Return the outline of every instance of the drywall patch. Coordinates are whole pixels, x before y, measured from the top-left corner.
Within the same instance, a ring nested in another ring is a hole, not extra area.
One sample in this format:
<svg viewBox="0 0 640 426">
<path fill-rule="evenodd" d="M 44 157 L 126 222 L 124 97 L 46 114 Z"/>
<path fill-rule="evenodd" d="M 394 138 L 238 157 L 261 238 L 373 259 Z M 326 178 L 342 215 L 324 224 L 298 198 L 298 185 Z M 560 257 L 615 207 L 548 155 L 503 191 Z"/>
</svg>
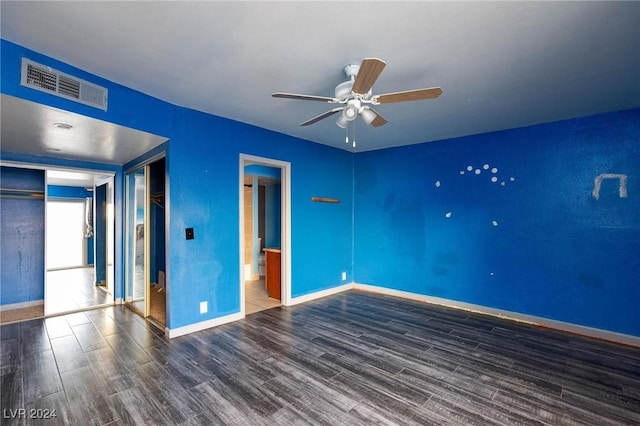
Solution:
<svg viewBox="0 0 640 426">
<path fill-rule="evenodd" d="M 619 179 L 619 198 L 627 198 L 627 174 L 616 174 L 604 173 L 599 175 L 594 178 L 594 188 L 592 192 L 592 195 L 595 200 L 599 200 L 600 196 L 600 192 L 602 181 L 605 179 Z"/>
<path fill-rule="evenodd" d="M 496 183 L 500 182 L 500 186 L 505 187 L 507 182 L 515 182 L 516 178 L 512 176 L 503 180 L 500 179 L 498 174 L 499 168 L 488 163 L 485 163 L 479 166 L 469 165 L 464 169 L 460 169 L 459 172 L 460 175 L 465 175 L 467 171 L 478 176 L 483 175 L 483 171 L 486 171 L 490 173 L 488 178 L 491 183 Z"/>
</svg>

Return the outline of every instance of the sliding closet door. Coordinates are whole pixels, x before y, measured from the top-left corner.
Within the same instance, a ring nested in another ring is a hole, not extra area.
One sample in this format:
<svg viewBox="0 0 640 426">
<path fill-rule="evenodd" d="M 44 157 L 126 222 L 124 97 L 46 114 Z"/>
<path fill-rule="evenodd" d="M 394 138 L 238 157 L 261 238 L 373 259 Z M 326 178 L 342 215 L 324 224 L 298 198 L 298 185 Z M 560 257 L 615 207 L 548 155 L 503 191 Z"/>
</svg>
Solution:
<svg viewBox="0 0 640 426">
<path fill-rule="evenodd" d="M 126 204 L 127 224 L 127 240 L 126 303 L 146 317 L 148 313 L 148 306 L 146 292 L 149 280 L 148 262 L 145 261 L 145 253 L 149 250 L 148 227 L 148 210 L 146 201 L 148 198 L 147 167 L 143 167 L 127 175 L 126 182 L 127 200 Z"/>
<path fill-rule="evenodd" d="M 95 265 L 96 271 L 96 282 L 101 282 L 103 279 L 106 283 L 105 288 L 108 294 L 113 295 L 114 291 L 115 233 L 115 210 L 114 177 L 109 177 L 97 181 L 94 193 L 95 236 L 102 236 L 95 239 L 95 245 L 96 261 Z"/>
</svg>

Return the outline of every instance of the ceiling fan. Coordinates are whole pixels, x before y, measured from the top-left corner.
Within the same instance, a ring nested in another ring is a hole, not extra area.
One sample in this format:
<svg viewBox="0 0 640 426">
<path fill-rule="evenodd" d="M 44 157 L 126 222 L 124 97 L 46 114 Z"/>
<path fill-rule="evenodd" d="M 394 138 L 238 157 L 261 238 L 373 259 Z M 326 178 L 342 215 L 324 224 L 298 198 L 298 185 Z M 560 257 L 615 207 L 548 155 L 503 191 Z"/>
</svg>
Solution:
<svg viewBox="0 0 640 426">
<path fill-rule="evenodd" d="M 437 98 L 441 95 L 442 91 L 440 87 L 427 88 L 376 95 L 372 95 L 372 87 L 386 65 L 380 58 L 364 58 L 360 65 L 348 64 L 343 69 L 349 80 L 337 85 L 335 89 L 335 97 L 329 97 L 278 92 L 272 94 L 273 97 L 316 101 L 342 105 L 303 122 L 300 126 L 307 126 L 341 112 L 336 122 L 339 127 L 345 128 L 360 115 L 365 123 L 377 127 L 387 124 L 387 120 L 369 106 L 390 103 L 412 101 Z"/>
</svg>

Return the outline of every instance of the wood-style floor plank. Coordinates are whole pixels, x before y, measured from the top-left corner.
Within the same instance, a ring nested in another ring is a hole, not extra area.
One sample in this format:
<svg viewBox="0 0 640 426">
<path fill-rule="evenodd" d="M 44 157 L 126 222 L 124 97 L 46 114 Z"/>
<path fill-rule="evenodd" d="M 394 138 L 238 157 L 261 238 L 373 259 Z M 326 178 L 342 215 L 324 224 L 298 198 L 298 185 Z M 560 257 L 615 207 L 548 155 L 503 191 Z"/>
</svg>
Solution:
<svg viewBox="0 0 640 426">
<path fill-rule="evenodd" d="M 383 424 L 422 425 L 466 424 L 491 425 L 605 425 L 640 424 L 640 348 L 599 340 L 439 306 L 352 290 L 291 308 L 280 307 L 255 313 L 243 320 L 169 340 L 158 329 L 124 307 L 114 307 L 0 326 L 1 409 L 40 408 L 55 409 L 58 417 L 46 424 L 132 425 L 272 425 L 277 424 L 360 425 Z M 24 419 L 3 419 L 3 424 L 32 424 Z"/>
</svg>

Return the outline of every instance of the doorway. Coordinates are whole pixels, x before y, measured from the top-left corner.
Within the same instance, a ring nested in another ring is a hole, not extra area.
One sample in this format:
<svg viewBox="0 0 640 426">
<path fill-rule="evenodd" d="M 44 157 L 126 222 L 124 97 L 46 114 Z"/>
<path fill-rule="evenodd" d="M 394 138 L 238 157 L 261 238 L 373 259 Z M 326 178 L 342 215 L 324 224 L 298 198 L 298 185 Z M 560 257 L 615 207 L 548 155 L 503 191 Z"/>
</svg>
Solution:
<svg viewBox="0 0 640 426">
<path fill-rule="evenodd" d="M 283 305 L 289 305 L 291 296 L 290 279 L 290 163 L 272 159 L 240 154 L 240 277 L 241 312 L 246 315 Z"/>
<path fill-rule="evenodd" d="M 126 177 L 126 280 L 125 302 L 128 307 L 161 328 L 166 327 L 166 296 L 167 292 L 166 275 L 166 258 L 165 199 L 166 165 L 165 156 L 127 172 Z"/>
<path fill-rule="evenodd" d="M 47 169 L 45 176 L 46 185 L 45 218 L 45 292 L 44 315 L 53 315 L 78 311 L 111 304 L 114 300 L 114 249 L 114 176 L 81 171 Z"/>
</svg>

